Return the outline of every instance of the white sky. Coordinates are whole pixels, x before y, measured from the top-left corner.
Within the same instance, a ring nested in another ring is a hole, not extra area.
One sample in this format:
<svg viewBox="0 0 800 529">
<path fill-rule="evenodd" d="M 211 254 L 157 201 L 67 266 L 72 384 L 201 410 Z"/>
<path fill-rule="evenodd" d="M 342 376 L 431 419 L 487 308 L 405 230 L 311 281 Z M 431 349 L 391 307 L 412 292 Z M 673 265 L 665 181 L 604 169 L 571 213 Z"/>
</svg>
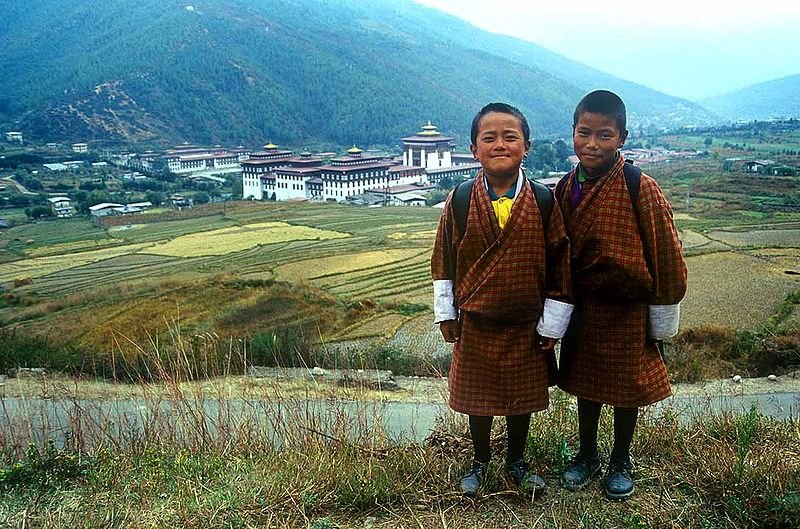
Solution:
<svg viewBox="0 0 800 529">
<path fill-rule="evenodd" d="M 482 29 L 509 35 L 536 43 L 548 49 L 606 72 L 673 95 L 693 99 L 716 95 L 749 85 L 800 73 L 800 0 L 660 0 L 414 0 L 418 3 L 439 9 L 459 17 Z"/>
</svg>

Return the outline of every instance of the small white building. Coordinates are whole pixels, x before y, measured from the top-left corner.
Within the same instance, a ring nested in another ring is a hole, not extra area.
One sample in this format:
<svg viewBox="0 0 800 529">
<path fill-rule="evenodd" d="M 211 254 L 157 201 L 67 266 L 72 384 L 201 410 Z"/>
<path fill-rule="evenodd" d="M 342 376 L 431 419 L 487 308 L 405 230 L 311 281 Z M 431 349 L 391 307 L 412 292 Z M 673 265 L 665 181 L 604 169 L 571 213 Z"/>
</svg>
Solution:
<svg viewBox="0 0 800 529">
<path fill-rule="evenodd" d="M 128 204 L 127 206 L 132 208 L 136 208 L 140 210 L 141 211 L 145 211 L 153 207 L 153 203 L 149 201 L 146 201 L 142 202 L 137 202 Z"/>
<path fill-rule="evenodd" d="M 124 205 L 116 203 L 101 203 L 89 207 L 90 214 L 94 217 L 101 217 L 111 215 L 116 213 L 116 208 L 124 208 Z"/>
<path fill-rule="evenodd" d="M 6 137 L 6 141 L 10 142 L 23 143 L 23 136 L 21 132 L 15 131 L 8 131 L 10 132 L 6 132 L 5 137 Z"/>
<path fill-rule="evenodd" d="M 391 196 L 391 205 L 416 206 L 426 206 L 426 199 L 423 194 L 415 192 L 407 192 L 394 195 Z"/>
<path fill-rule="evenodd" d="M 67 218 L 72 216 L 73 212 L 70 199 L 67 197 L 60 196 L 62 197 L 52 197 L 47 199 L 50 205 L 51 212 L 55 217 L 62 218 Z"/>
<path fill-rule="evenodd" d="M 73 152 L 78 153 L 86 153 L 88 150 L 88 144 L 86 143 L 74 143 L 71 147 Z"/>
<path fill-rule="evenodd" d="M 50 171 L 55 172 L 65 171 L 70 169 L 70 167 L 64 164 L 60 163 L 51 163 L 47 164 L 43 164 L 44 167 Z"/>
</svg>

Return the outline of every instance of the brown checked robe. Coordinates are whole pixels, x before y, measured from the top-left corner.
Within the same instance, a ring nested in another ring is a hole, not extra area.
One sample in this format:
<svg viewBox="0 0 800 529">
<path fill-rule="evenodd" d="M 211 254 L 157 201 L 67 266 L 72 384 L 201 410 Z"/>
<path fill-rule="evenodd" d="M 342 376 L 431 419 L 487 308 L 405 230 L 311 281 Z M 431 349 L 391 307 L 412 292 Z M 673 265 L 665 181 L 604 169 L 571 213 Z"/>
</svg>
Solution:
<svg viewBox="0 0 800 529">
<path fill-rule="evenodd" d="M 569 245 L 560 211 L 554 204 L 545 242 L 541 215 L 532 190 L 526 181 L 516 198 L 504 229 L 500 229 L 481 173 L 473 186 L 464 237 L 458 233 L 450 194 L 440 221 L 431 262 L 433 280 L 453 280 L 455 304 L 459 312 L 460 336 L 454 347 L 448 382 L 450 408 L 462 413 L 485 416 L 524 414 L 545 409 L 549 403 L 548 387 L 553 384 L 555 356 L 543 354 L 534 343 L 537 321 L 541 315 L 545 296 L 560 300 L 569 297 Z"/>
<path fill-rule="evenodd" d="M 687 283 L 687 271 L 678 234 L 672 218 L 672 210 L 656 182 L 646 174 L 642 174 L 638 199 L 639 228 L 623 172 L 623 160 L 620 156 L 607 174 L 583 186 L 583 197 L 576 210 L 572 210 L 570 199 L 576 169 L 567 175 L 560 202 L 571 243 L 574 309 L 568 330 L 562 342 L 559 370 L 559 387 L 578 397 L 622 407 L 638 407 L 664 399 L 672 394 L 664 362 L 653 340 L 649 340 L 647 333 L 649 307 L 676 305 L 683 299 Z"/>
</svg>

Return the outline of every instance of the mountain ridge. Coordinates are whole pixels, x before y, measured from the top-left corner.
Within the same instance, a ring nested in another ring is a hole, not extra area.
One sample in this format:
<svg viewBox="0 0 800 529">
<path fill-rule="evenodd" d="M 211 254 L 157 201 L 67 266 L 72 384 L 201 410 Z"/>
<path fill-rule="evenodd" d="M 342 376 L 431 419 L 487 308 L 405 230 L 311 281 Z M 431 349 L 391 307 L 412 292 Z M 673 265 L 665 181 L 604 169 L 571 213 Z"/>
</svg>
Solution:
<svg viewBox="0 0 800 529">
<path fill-rule="evenodd" d="M 800 117 L 800 74 L 788 76 L 748 86 L 738 90 L 701 100 L 702 104 L 720 115 L 732 120 L 766 120 L 775 118 Z"/>
<path fill-rule="evenodd" d="M 502 99 L 522 108 L 536 137 L 568 135 L 573 107 L 586 91 L 602 86 L 618 90 L 628 103 L 632 126 L 674 126 L 690 123 L 711 124 L 716 118 L 699 106 L 599 72 L 527 42 L 482 31 L 454 17 L 406 0 L 378 0 L 368 3 L 351 0 L 208 0 L 200 7 L 173 0 L 110 0 L 101 4 L 85 1 L 33 0 L 24 6 L 11 4 L 0 27 L 0 46 L 9 51 L 0 62 L 9 79 L 0 90 L 0 121 L 44 141 L 87 141 L 161 143 L 260 144 L 266 141 L 326 148 L 354 144 L 389 147 L 430 119 L 466 149 L 470 119 L 484 103 Z"/>
</svg>

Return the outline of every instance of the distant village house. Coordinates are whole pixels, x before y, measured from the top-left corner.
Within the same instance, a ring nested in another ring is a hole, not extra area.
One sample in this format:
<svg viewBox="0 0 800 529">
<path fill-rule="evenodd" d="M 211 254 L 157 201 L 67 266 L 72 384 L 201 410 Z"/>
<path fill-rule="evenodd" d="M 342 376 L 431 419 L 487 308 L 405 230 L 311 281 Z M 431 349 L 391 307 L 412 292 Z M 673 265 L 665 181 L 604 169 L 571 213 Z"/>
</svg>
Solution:
<svg viewBox="0 0 800 529">
<path fill-rule="evenodd" d="M 59 218 L 67 218 L 73 215 L 70 198 L 61 196 L 63 197 L 54 197 L 48 198 L 52 215 Z"/>
<path fill-rule="evenodd" d="M 10 131 L 5 133 L 5 137 L 7 142 L 18 143 L 23 143 L 23 133 L 16 131 Z"/>
</svg>

